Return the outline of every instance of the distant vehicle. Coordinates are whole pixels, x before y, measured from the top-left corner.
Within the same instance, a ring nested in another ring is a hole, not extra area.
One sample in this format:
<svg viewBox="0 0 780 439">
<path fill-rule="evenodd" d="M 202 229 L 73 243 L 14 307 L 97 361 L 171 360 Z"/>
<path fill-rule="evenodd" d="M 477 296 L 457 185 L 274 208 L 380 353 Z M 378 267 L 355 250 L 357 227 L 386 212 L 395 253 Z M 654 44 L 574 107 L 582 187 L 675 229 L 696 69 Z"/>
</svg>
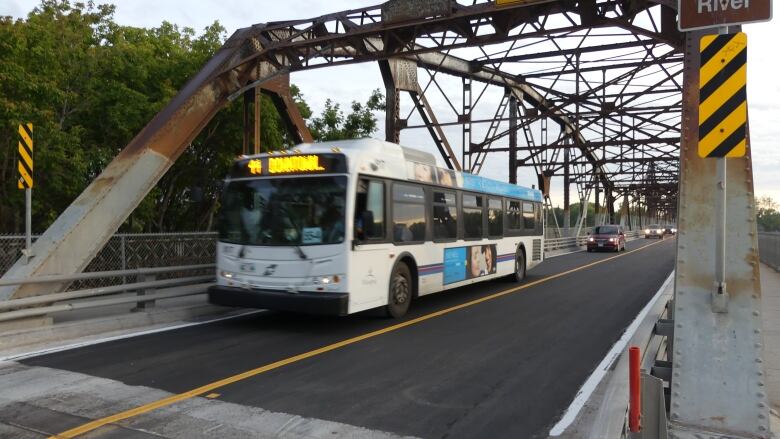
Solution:
<svg viewBox="0 0 780 439">
<path fill-rule="evenodd" d="M 594 227 L 592 235 L 589 236 L 587 243 L 587 251 L 591 252 L 596 250 L 625 251 L 626 247 L 625 234 L 622 226 L 616 225 L 603 225 L 601 226 Z"/>
<path fill-rule="evenodd" d="M 664 234 L 669 235 L 674 235 L 677 233 L 677 229 L 674 226 L 670 225 L 666 225 L 664 228 Z"/>
<path fill-rule="evenodd" d="M 664 237 L 665 229 L 661 225 L 655 224 L 649 226 L 644 230 L 644 234 L 646 239 L 654 238 L 663 239 Z"/>
<path fill-rule="evenodd" d="M 432 154 L 373 139 L 354 140 L 300 145 L 291 150 L 238 158 L 226 179 L 220 208 L 216 285 L 209 289 L 209 302 L 220 305 L 263 308 L 317 314 L 344 315 L 382 306 L 388 316 L 400 317 L 407 312 L 410 302 L 421 296 L 507 275 L 518 281 L 543 260 L 544 241 L 541 191 L 438 167 Z"/>
</svg>

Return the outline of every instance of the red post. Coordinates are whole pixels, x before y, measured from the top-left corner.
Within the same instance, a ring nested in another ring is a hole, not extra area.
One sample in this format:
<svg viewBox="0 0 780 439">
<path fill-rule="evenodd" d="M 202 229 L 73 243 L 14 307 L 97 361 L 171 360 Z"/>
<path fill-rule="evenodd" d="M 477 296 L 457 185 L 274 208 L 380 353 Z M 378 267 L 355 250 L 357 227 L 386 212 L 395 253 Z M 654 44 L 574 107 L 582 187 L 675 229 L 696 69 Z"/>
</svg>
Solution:
<svg viewBox="0 0 780 439">
<path fill-rule="evenodd" d="M 640 364 L 640 349 L 634 345 L 629 348 L 629 380 L 630 390 L 629 413 L 629 432 L 640 432 L 641 402 Z"/>
</svg>

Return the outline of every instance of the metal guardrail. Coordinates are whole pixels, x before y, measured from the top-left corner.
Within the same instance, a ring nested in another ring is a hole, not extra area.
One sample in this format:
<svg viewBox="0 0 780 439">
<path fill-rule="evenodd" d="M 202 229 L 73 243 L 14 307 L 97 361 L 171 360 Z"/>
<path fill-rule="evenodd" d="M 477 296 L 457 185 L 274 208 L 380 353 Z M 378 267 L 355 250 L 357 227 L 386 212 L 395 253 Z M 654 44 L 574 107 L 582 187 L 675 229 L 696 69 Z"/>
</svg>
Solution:
<svg viewBox="0 0 780 439">
<path fill-rule="evenodd" d="M 766 264 L 778 271 L 780 271 L 780 232 L 759 232 L 758 234 L 759 254 L 761 262 Z"/>
<path fill-rule="evenodd" d="M 189 232 L 181 233 L 118 234 L 113 236 L 83 272 L 95 272 L 118 271 L 146 267 L 156 267 L 179 266 L 199 264 L 212 264 L 216 259 L 216 244 L 217 234 L 213 232 Z M 0 276 L 4 273 L 18 260 L 25 245 L 25 237 L 17 235 L 0 235 Z M 119 277 L 98 277 L 86 278 L 73 282 L 69 290 L 105 286 L 132 281 L 126 276 Z M 33 241 L 37 239 L 39 235 L 33 235 Z M 162 277 L 175 275 L 160 274 Z"/>
<path fill-rule="evenodd" d="M 136 303 L 134 310 L 144 310 L 155 306 L 157 300 L 175 298 L 203 293 L 208 286 L 213 285 L 215 264 L 202 264 L 182 266 L 147 268 L 82 273 L 74 275 L 58 275 L 42 276 L 25 279 L 0 279 L 0 286 L 47 283 L 63 283 L 96 279 L 110 279 L 136 277 L 136 282 L 119 284 L 106 287 L 80 289 L 60 293 L 29 297 L 0 302 L 0 322 L 32 317 L 43 316 L 49 313 L 122 304 Z M 209 269 L 213 274 L 180 276 L 185 273 L 200 272 Z M 158 276 L 169 276 L 178 274 L 179 277 L 158 280 Z M 134 295 L 125 294 L 134 291 Z M 104 296 L 117 296 L 108 298 Z"/>
</svg>

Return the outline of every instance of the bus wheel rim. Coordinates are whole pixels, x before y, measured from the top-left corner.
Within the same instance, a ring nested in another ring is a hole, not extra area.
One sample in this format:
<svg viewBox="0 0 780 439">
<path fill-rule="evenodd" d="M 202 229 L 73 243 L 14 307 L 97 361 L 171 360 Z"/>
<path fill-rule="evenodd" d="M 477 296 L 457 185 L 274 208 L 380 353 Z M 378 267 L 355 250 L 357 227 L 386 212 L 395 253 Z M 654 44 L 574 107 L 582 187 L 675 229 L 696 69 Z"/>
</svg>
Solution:
<svg viewBox="0 0 780 439">
<path fill-rule="evenodd" d="M 398 275 L 395 280 L 393 287 L 393 292 L 392 296 L 394 304 L 400 305 L 406 302 L 408 298 L 408 283 L 405 277 Z"/>
</svg>

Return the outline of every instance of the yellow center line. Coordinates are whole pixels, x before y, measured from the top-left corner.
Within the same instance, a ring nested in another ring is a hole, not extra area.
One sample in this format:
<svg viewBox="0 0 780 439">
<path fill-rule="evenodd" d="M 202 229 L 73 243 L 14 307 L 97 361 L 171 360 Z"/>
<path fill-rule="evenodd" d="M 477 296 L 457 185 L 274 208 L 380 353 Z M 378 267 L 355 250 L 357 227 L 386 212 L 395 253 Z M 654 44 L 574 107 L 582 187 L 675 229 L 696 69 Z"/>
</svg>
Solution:
<svg viewBox="0 0 780 439">
<path fill-rule="evenodd" d="M 90 432 L 103 426 L 143 414 L 179 402 L 212 392 L 217 389 L 260 374 L 328 352 L 413 325 L 516 292 L 607 262 L 611 260 L 644 250 L 648 248 L 667 241 L 659 241 L 618 255 L 603 259 L 569 270 L 477 299 L 434 312 L 381 329 L 350 338 L 310 351 L 290 357 L 207 384 L 183 393 L 177 394 L 128 410 L 106 417 L 98 419 L 50 437 L 47 439 L 69 439 Z"/>
</svg>

